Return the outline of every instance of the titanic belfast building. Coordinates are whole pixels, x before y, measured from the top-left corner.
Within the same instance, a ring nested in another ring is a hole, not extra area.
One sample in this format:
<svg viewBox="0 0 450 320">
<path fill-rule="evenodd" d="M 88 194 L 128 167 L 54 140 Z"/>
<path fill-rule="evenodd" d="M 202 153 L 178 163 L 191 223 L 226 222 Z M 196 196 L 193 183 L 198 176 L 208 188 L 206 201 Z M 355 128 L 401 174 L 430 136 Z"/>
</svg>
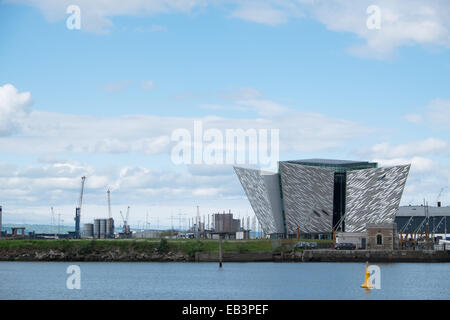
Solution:
<svg viewBox="0 0 450 320">
<path fill-rule="evenodd" d="M 346 232 L 364 232 L 366 223 L 393 223 L 398 209 L 409 171 L 411 165 L 404 165 L 379 168 L 377 163 L 361 161 L 329 160 L 318 159 L 307 159 L 309 160 L 280 161 L 277 173 L 238 167 L 234 168 L 236 173 L 252 207 L 265 233 L 275 237 L 288 237 L 299 233 L 303 234 L 320 235 L 330 234 L 334 230 L 340 230 Z"/>
</svg>

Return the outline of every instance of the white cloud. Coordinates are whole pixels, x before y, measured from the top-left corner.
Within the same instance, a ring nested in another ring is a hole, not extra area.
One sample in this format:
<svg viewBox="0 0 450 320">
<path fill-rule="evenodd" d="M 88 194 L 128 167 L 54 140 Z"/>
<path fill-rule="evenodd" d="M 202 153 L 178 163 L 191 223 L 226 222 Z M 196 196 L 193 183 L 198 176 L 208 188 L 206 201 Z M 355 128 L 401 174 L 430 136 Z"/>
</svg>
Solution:
<svg viewBox="0 0 450 320">
<path fill-rule="evenodd" d="M 252 112 L 264 117 L 280 116 L 287 113 L 292 110 L 285 106 L 265 98 L 263 92 L 254 88 L 245 87 L 226 92 L 219 95 L 225 100 L 230 101 L 234 104 L 225 105 L 215 104 L 203 104 L 199 106 L 204 109 L 219 111 L 217 110 L 231 110 L 243 112 Z"/>
<path fill-rule="evenodd" d="M 232 16 L 238 18 L 252 22 L 260 23 L 274 26 L 283 23 L 287 22 L 293 13 L 289 11 L 282 7 L 275 6 L 275 2 L 263 1 L 258 0 L 256 1 L 248 1 L 239 3 L 238 8 L 232 12 Z"/>
<path fill-rule="evenodd" d="M 50 207 L 54 206 L 56 214 L 60 214 L 66 225 L 73 225 L 74 209 L 78 199 L 81 177 L 87 175 L 83 205 L 82 221 L 87 223 L 96 217 L 107 217 L 106 189 L 110 187 L 113 215 L 118 225 L 120 221 L 119 210 L 125 211 L 129 204 L 131 208 L 131 218 L 133 225 L 145 218 L 145 212 L 149 211 L 154 225 L 157 216 L 161 225 L 167 225 L 174 208 L 181 209 L 183 214 L 190 213 L 191 217 L 195 216 L 195 205 L 200 205 L 202 214 L 215 212 L 213 210 L 225 210 L 232 209 L 236 214 L 240 209 L 249 209 L 248 202 L 237 179 L 232 170 L 227 174 L 203 176 L 185 172 L 166 171 L 139 166 L 109 167 L 97 167 L 74 161 L 56 161 L 54 162 L 20 167 L 5 163 L 0 163 L 0 191 L 2 198 L 4 223 L 20 223 L 24 221 L 38 223 L 50 223 Z"/>
<path fill-rule="evenodd" d="M 6 84 L 0 87 L 0 136 L 6 136 L 20 130 L 30 111 L 30 108 L 32 104 L 31 95 L 29 92 L 19 92 L 17 88 L 10 84 Z"/>
<path fill-rule="evenodd" d="M 213 176 L 228 175 L 233 174 L 234 170 L 232 165 L 199 165 L 193 164 L 187 166 L 189 172 L 194 175 L 199 176 Z"/>
<path fill-rule="evenodd" d="M 130 151 L 131 150 L 131 146 L 127 143 L 116 138 L 115 139 L 105 138 L 99 141 L 95 144 L 94 149 L 91 151 L 98 153 L 126 153 Z"/>
<path fill-rule="evenodd" d="M 397 47 L 408 45 L 428 45 L 432 44 L 446 47 L 450 47 L 450 3 L 445 0 L 432 0 L 428 1 L 414 0 L 405 1 L 401 0 L 379 0 L 375 2 L 371 0 L 300 0 L 308 5 L 312 13 L 318 20 L 326 25 L 329 30 L 341 32 L 350 32 L 355 34 L 365 41 L 366 43 L 349 49 L 351 53 L 365 57 L 380 58 L 388 58 Z M 381 10 L 381 29 L 369 30 L 366 25 L 367 18 L 366 9 L 375 3 Z"/>
<path fill-rule="evenodd" d="M 221 195 L 240 195 L 239 185 L 232 170 L 226 174 L 204 176 L 185 172 L 179 172 L 155 170 L 140 166 L 134 166 L 98 168 L 86 164 L 72 161 L 40 165 L 34 165 L 23 167 L 17 167 L 10 164 L 0 163 L 0 168 L 12 168 L 13 170 L 2 172 L 0 179 L 0 190 L 3 202 L 10 206 L 13 203 L 19 203 L 24 206 L 57 204 L 62 205 L 75 204 L 79 190 L 81 176 L 86 176 L 86 202 L 96 203 L 102 202 L 107 188 L 110 188 L 114 196 L 116 203 L 132 203 L 139 204 L 157 201 L 170 203 L 189 199 L 193 196 L 206 198 Z"/>
<path fill-rule="evenodd" d="M 450 166 L 448 162 L 448 157 L 450 154 L 450 142 L 441 139 L 429 138 L 423 140 L 413 141 L 397 145 L 392 145 L 388 143 L 382 143 L 375 145 L 368 150 L 364 150 L 361 154 L 371 157 L 372 161 L 378 162 L 380 166 L 393 166 L 398 165 L 411 164 L 411 169 L 405 189 L 402 201 L 402 204 L 422 204 L 424 199 L 434 205 L 435 200 L 440 188 L 450 185 Z M 445 203 L 450 204 L 450 195 L 443 196 L 441 200 Z"/>
<path fill-rule="evenodd" d="M 231 16 L 253 22 L 271 25 L 277 25 L 299 17 L 310 16 L 322 23 L 331 31 L 353 33 L 363 40 L 362 44 L 354 46 L 348 50 L 353 54 L 366 57 L 379 58 L 390 57 L 397 47 L 415 45 L 436 45 L 450 48 L 450 3 L 446 0 L 376 0 L 315 0 L 221 0 L 217 1 L 197 0 L 154 0 L 150 1 L 142 0 L 126 1 L 114 0 L 106 1 L 80 0 L 76 3 L 81 7 L 82 30 L 104 33 L 112 26 L 111 18 L 118 16 L 148 16 L 178 12 L 189 14 L 196 9 L 214 6 L 220 6 L 231 7 Z M 66 18 L 65 10 L 72 0 L 9 0 L 9 2 L 24 3 L 37 7 L 42 11 L 49 21 L 53 22 Z M 381 8 L 381 30 L 369 30 L 365 24 L 368 17 L 366 10 L 369 6 L 376 4 Z"/>
<path fill-rule="evenodd" d="M 450 129 L 450 99 L 435 99 L 429 104 L 427 112 L 427 117 L 431 124 L 436 125 L 442 125 L 447 127 L 447 129 Z"/>
<path fill-rule="evenodd" d="M 2 152 L 20 157 L 21 154 L 43 157 L 37 165 L 22 167 L 6 164 L 0 165 L 0 192 L 6 208 L 31 208 L 40 207 L 40 212 L 54 204 L 61 206 L 75 205 L 79 190 L 80 177 L 84 175 L 88 177 L 86 184 L 86 203 L 97 204 L 105 200 L 105 191 L 108 186 L 114 191 L 114 201 L 121 204 L 125 203 L 144 204 L 150 202 L 167 203 L 171 204 L 206 199 L 225 202 L 236 201 L 249 205 L 233 172 L 226 167 L 200 168 L 190 167 L 188 172 L 160 171 L 140 166 L 108 167 L 100 168 L 74 161 L 57 160 L 60 153 L 69 158 L 71 153 L 84 155 L 94 153 L 122 153 L 135 152 L 143 154 L 164 154 L 168 157 L 171 147 L 170 137 L 173 130 L 184 127 L 192 132 L 194 120 L 202 120 L 204 129 L 217 128 L 223 132 L 227 129 L 280 129 L 280 151 L 295 152 L 312 152 L 342 145 L 352 139 L 370 134 L 373 130 L 354 122 L 330 117 L 316 113 L 287 111 L 279 115 L 262 118 L 242 118 L 206 117 L 200 118 L 162 117 L 147 115 L 132 115 L 116 117 L 100 117 L 33 111 L 26 117 L 21 120 L 21 134 L 7 137 L 0 137 L 0 148 Z M 263 95 L 256 90 L 248 89 L 233 97 L 244 101 L 264 100 Z M 21 96 L 14 105 L 25 106 L 30 101 L 29 94 Z M 16 96 L 21 95 L 12 86 L 8 89 Z"/>
<path fill-rule="evenodd" d="M 192 195 L 197 196 L 219 196 L 221 191 L 221 188 L 197 188 L 199 189 L 195 189 L 192 191 Z"/>
<path fill-rule="evenodd" d="M 397 158 L 414 156 L 423 155 L 450 155 L 450 143 L 444 140 L 435 138 L 429 138 L 424 140 L 414 141 L 394 146 L 386 142 L 374 145 L 368 152 L 372 157 L 391 158 Z"/>
<path fill-rule="evenodd" d="M 436 128 L 450 129 L 450 99 L 439 99 L 439 98 L 431 101 L 421 114 L 411 114 L 405 115 L 405 119 L 409 122 L 414 123 L 423 123 Z"/>
<path fill-rule="evenodd" d="M 133 150 L 137 152 L 141 152 L 147 155 L 158 154 L 168 152 L 170 144 L 171 144 L 170 138 L 167 136 L 157 136 L 157 137 L 141 139 L 138 143 L 134 144 L 133 149 Z"/>
<path fill-rule="evenodd" d="M 152 90 L 154 87 L 154 82 L 151 80 L 146 80 L 148 81 L 143 81 L 141 84 L 141 86 L 142 90 L 147 91 Z"/>
<path fill-rule="evenodd" d="M 86 31 L 100 33 L 106 33 L 113 24 L 111 18 L 118 16 L 150 16 L 161 13 L 164 14 L 175 12 L 190 13 L 194 8 L 205 6 L 208 0 L 135 0 L 131 1 L 111 0 L 107 1 L 93 0 L 79 0 L 75 2 L 81 8 L 81 29 Z M 55 22 L 67 18 L 66 9 L 68 6 L 74 4 L 73 0 L 42 0 L 38 1 L 32 0 L 8 0 L 8 2 L 17 3 L 24 3 L 39 8 L 50 22 Z"/>
<path fill-rule="evenodd" d="M 437 164 L 431 159 L 423 157 L 413 157 L 408 159 L 404 158 L 382 159 L 374 159 L 373 161 L 378 163 L 381 166 L 394 166 L 411 164 L 411 172 L 429 172 L 435 168 Z"/>
<path fill-rule="evenodd" d="M 249 105 L 253 102 L 257 104 L 263 104 L 254 108 L 261 108 L 260 113 L 267 116 L 260 118 L 244 118 L 206 117 L 200 118 L 162 117 L 147 115 L 139 115 L 115 117 L 98 117 L 34 111 L 23 121 L 23 135 L 0 139 L 0 148 L 6 153 L 48 155 L 62 153 L 120 153 L 135 152 L 143 154 L 169 154 L 172 144 L 169 137 L 175 129 L 182 128 L 190 130 L 193 137 L 193 126 L 194 120 L 201 120 L 205 129 L 214 128 L 221 130 L 224 134 L 226 129 L 267 129 L 279 129 L 280 135 L 280 150 L 294 152 L 314 152 L 324 150 L 341 145 L 356 137 L 366 136 L 372 133 L 374 129 L 365 127 L 355 122 L 330 117 L 316 113 L 291 111 L 287 109 L 283 113 L 277 108 L 278 104 L 272 102 L 265 105 L 265 100 L 249 99 L 244 102 Z"/>
<path fill-rule="evenodd" d="M 245 109 L 248 109 L 256 112 L 260 115 L 264 117 L 274 116 L 284 114 L 288 111 L 288 108 L 279 104 L 269 100 L 259 99 L 249 99 L 247 100 L 238 100 L 237 103 Z"/>
<path fill-rule="evenodd" d="M 106 92 L 111 93 L 119 93 L 124 91 L 129 87 L 130 83 L 130 81 L 128 80 L 124 80 L 122 81 L 116 82 L 112 82 L 105 84 L 107 85 L 100 86 L 100 89 Z"/>
<path fill-rule="evenodd" d="M 237 178 L 232 170 L 225 172 L 220 169 L 214 174 L 216 168 L 206 174 L 202 172 L 197 173 L 156 170 L 140 166 L 110 167 L 97 167 L 73 161 L 19 167 L 4 163 L 0 164 L 0 168 L 11 168 L 0 177 L 0 189 L 4 211 L 4 218 L 8 221 L 17 221 L 18 217 L 23 215 L 26 219 L 41 223 L 50 221 L 50 206 L 54 206 L 57 213 L 61 213 L 67 224 L 72 224 L 74 211 L 78 196 L 81 176 L 87 175 L 83 214 L 83 221 L 87 222 L 96 217 L 107 217 L 106 192 L 108 186 L 112 191 L 111 195 L 113 210 L 113 216 L 119 224 L 120 219 L 119 210 L 125 211 L 127 206 L 131 205 L 132 220 L 135 225 L 140 220 L 145 219 L 145 213 L 148 209 L 153 217 L 159 216 L 162 224 L 181 208 L 183 212 L 195 217 L 195 205 L 199 204 L 201 208 L 209 208 L 206 213 L 231 209 L 236 214 L 240 212 L 253 215 L 252 211 Z M 413 158 L 375 159 L 382 166 L 388 166 L 412 163 L 412 165 L 403 199 L 403 204 L 414 204 L 421 203 L 425 197 L 430 203 L 434 202 L 440 188 L 450 184 L 450 167 L 426 157 L 411 157 Z M 444 194 L 441 199 L 444 204 L 450 203 L 450 194 Z"/>
<path fill-rule="evenodd" d="M 378 162 L 380 166 L 393 166 L 398 165 L 411 164 L 411 169 L 404 192 L 402 200 L 402 205 L 415 204 L 422 204 L 424 199 L 429 202 L 430 205 L 435 205 L 439 191 L 443 187 L 450 185 L 450 166 L 447 162 L 438 161 L 425 157 L 414 156 L 410 158 L 378 159 L 373 159 L 373 161 Z M 444 205 L 450 205 L 450 193 L 444 193 L 440 199 Z"/>
<path fill-rule="evenodd" d="M 413 123 L 421 123 L 423 120 L 422 116 L 419 114 L 408 114 L 404 116 L 406 117 L 405 118 L 408 122 Z"/>
</svg>

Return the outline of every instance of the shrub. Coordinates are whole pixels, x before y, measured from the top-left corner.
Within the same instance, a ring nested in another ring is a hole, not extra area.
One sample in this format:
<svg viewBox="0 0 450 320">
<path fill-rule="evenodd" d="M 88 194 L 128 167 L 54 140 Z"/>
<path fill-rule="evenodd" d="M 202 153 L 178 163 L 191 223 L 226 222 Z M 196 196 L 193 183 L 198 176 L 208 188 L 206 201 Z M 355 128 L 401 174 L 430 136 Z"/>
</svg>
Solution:
<svg viewBox="0 0 450 320">
<path fill-rule="evenodd" d="M 249 251 L 249 250 L 246 244 L 242 243 L 237 243 L 236 247 L 239 254 L 240 253 L 245 253 Z"/>
<path fill-rule="evenodd" d="M 190 257 L 195 257 L 196 252 L 200 252 L 204 251 L 204 243 L 201 241 L 197 240 L 194 242 L 189 243 L 187 253 Z"/>
<path fill-rule="evenodd" d="M 163 238 L 161 238 L 158 249 L 158 253 L 159 252 L 163 253 L 168 251 L 169 249 L 169 245 L 167 239 Z"/>
</svg>

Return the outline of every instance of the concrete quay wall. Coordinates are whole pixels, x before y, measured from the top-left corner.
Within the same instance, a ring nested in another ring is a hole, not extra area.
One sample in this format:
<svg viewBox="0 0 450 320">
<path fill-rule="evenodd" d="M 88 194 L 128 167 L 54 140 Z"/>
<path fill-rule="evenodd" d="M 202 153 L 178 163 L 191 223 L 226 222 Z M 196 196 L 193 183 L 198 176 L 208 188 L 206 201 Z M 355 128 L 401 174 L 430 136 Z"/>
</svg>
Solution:
<svg viewBox="0 0 450 320">
<path fill-rule="evenodd" d="M 306 250 L 302 252 L 290 252 L 274 253 L 270 252 L 248 253 L 229 253 L 223 255 L 223 262 L 450 262 L 450 253 L 446 251 L 418 250 L 414 251 L 404 250 L 395 250 L 393 251 L 383 250 Z M 204 253 L 196 253 L 195 262 L 218 262 L 218 254 Z"/>
</svg>

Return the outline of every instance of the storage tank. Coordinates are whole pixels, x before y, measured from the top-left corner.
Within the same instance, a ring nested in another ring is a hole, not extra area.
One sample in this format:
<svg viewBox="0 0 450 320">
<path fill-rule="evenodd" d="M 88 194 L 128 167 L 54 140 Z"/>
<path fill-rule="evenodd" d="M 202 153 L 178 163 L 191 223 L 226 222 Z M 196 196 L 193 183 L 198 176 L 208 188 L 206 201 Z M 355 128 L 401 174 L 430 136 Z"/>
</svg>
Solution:
<svg viewBox="0 0 450 320">
<path fill-rule="evenodd" d="M 100 220 L 102 219 L 95 219 L 94 222 L 94 238 L 100 238 Z"/>
<path fill-rule="evenodd" d="M 112 238 L 114 235 L 114 222 L 113 218 L 109 218 L 108 220 L 107 218 L 106 233 L 106 237 L 108 238 Z"/>
<path fill-rule="evenodd" d="M 107 225 L 107 219 L 100 219 L 99 237 L 100 238 L 104 238 L 106 237 Z"/>
<path fill-rule="evenodd" d="M 83 225 L 83 237 L 87 238 L 91 238 L 94 237 L 94 224 L 90 223 L 88 223 Z"/>
</svg>

